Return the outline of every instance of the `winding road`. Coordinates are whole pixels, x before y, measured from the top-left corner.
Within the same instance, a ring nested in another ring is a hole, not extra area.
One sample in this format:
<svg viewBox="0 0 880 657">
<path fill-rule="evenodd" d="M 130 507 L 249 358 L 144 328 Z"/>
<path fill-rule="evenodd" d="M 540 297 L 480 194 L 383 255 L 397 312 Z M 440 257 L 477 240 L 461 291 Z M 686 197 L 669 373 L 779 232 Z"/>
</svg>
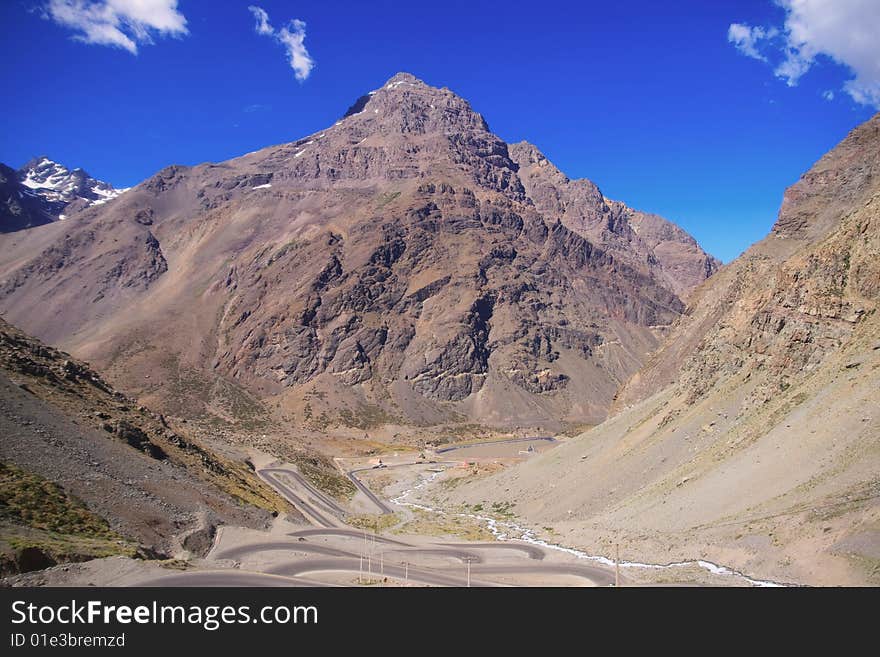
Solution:
<svg viewBox="0 0 880 657">
<path fill-rule="evenodd" d="M 357 476 L 358 473 L 372 471 L 381 468 L 373 467 L 362 468 L 351 470 L 346 473 L 349 478 L 354 484 L 379 510 L 380 514 L 392 514 L 396 511 L 390 507 L 381 499 L 374 494 Z M 449 461 L 416 461 L 382 466 L 382 469 L 391 469 L 416 466 L 421 465 L 457 465 L 459 462 Z"/>
<path fill-rule="evenodd" d="M 315 526 L 268 538 L 265 533 L 229 541 L 219 539 L 208 559 L 222 568 L 177 572 L 141 582 L 142 586 L 325 586 L 354 581 L 351 576 L 369 574 L 370 579 L 431 586 L 510 586 L 522 581 L 532 585 L 562 576 L 573 582 L 602 586 L 614 583 L 614 573 L 609 567 L 567 560 L 556 553 L 552 559 L 543 547 L 519 541 L 478 542 L 409 542 L 367 532 L 346 525 L 344 519 L 349 512 L 337 501 L 315 488 L 293 466 L 275 464 L 258 470 L 258 475 L 299 510 Z M 357 468 L 346 473 L 361 493 L 384 515 L 396 512 L 389 504 L 371 491 L 356 475 L 375 468 Z M 390 468 L 436 465 L 454 465 L 458 462 L 417 462 L 386 465 Z M 480 443 L 519 442 L 554 439 L 528 438 Z M 223 569 L 224 562 L 233 566 Z"/>
<path fill-rule="evenodd" d="M 258 475 L 278 492 L 316 525 L 329 528 L 341 525 L 340 517 L 344 517 L 347 512 L 334 500 L 315 488 L 297 471 L 291 468 L 277 467 L 272 467 L 258 470 Z M 283 480 L 283 476 L 289 478 L 297 483 L 300 488 L 296 489 Z M 316 507 L 322 507 L 321 511 Z"/>
</svg>

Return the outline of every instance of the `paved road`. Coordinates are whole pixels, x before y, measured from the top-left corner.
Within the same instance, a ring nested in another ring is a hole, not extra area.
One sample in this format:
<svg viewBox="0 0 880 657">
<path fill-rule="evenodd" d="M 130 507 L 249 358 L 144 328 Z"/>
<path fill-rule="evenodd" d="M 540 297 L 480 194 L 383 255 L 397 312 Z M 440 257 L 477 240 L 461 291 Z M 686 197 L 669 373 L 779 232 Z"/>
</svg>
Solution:
<svg viewBox="0 0 880 657">
<path fill-rule="evenodd" d="M 544 563 L 531 565 L 486 565 L 474 564 L 471 568 L 471 586 L 489 587 L 506 585 L 485 579 L 485 576 L 500 575 L 531 575 L 554 574 L 578 577 L 598 586 L 606 586 L 614 583 L 614 574 L 600 567 L 582 564 L 553 564 Z M 385 561 L 382 570 L 382 575 L 404 581 L 407 576 L 409 581 L 432 585 L 462 587 L 467 585 L 467 575 L 464 567 L 438 569 L 410 566 L 406 568 L 402 565 Z M 356 558 L 310 560 L 278 566 L 268 571 L 273 574 L 296 577 L 303 575 L 324 572 L 346 572 L 367 574 L 366 562 Z M 371 565 L 373 578 L 381 578 L 380 567 L 374 556 Z"/>
<path fill-rule="evenodd" d="M 406 566 L 386 562 L 383 569 L 384 575 L 401 581 L 405 580 L 428 585 L 462 587 L 467 586 L 466 568 L 459 566 L 455 573 L 448 571 L 432 570 L 421 567 Z M 310 573 L 331 572 L 340 572 L 361 573 L 367 577 L 367 562 L 354 557 L 354 559 L 334 559 L 312 560 L 283 565 L 270 569 L 269 572 L 274 574 L 294 577 Z M 471 586 L 489 587 L 505 586 L 471 577 Z M 372 570 L 371 577 L 377 579 L 381 577 L 379 564 L 374 558 L 371 564 Z"/>
<path fill-rule="evenodd" d="M 543 560 L 546 555 L 545 550 L 541 547 L 524 543 L 518 543 L 510 541 L 499 541 L 490 543 L 469 543 L 465 544 L 449 543 L 443 543 L 437 544 L 443 547 L 457 547 L 466 546 L 468 550 L 480 549 L 499 550 L 511 550 L 525 553 L 530 559 L 539 560 Z"/>
<path fill-rule="evenodd" d="M 528 442 L 539 441 L 556 442 L 556 438 L 548 436 L 540 436 L 536 437 L 529 437 L 491 440 L 450 446 L 433 450 L 437 454 L 445 453 L 456 450 L 485 445 Z"/>
<path fill-rule="evenodd" d="M 356 557 L 357 554 L 322 545 L 301 541 L 291 541 L 277 541 L 253 543 L 228 549 L 211 555 L 211 559 L 231 559 L 236 560 L 254 553 L 262 552 L 281 551 L 291 553 L 319 554 L 323 556 L 350 557 Z"/>
<path fill-rule="evenodd" d="M 359 558 L 362 552 L 353 552 L 313 543 L 297 541 L 272 541 L 270 542 L 252 543 L 225 550 L 211 555 L 212 559 L 228 559 L 237 560 L 260 552 L 285 552 L 296 558 L 303 554 L 318 554 L 324 556 L 336 557 Z M 462 544 L 445 547 L 419 546 L 396 543 L 389 547 L 381 550 L 383 554 L 395 554 L 398 561 L 406 561 L 408 552 L 415 557 L 422 555 L 429 555 L 453 558 L 463 563 L 469 562 L 475 564 L 484 562 L 483 556 L 463 548 Z M 377 536 L 375 543 L 387 543 Z"/>
<path fill-rule="evenodd" d="M 532 566 L 522 565 L 475 565 L 472 569 L 472 575 L 479 576 L 502 575 L 506 574 L 513 575 L 528 575 L 549 574 L 570 575 L 584 579 L 598 586 L 606 586 L 614 584 L 614 574 L 607 569 L 602 567 L 583 564 L 543 563 Z"/>
<path fill-rule="evenodd" d="M 453 547 L 432 547 L 414 546 L 407 548 L 394 548 L 382 551 L 386 554 L 393 554 L 397 555 L 397 560 L 407 559 L 407 552 L 415 556 L 422 555 L 429 555 L 452 558 L 464 563 L 471 562 L 472 564 L 483 563 L 483 557 L 473 552 L 466 549 L 460 549 L 465 546 L 463 544 Z"/>
<path fill-rule="evenodd" d="M 323 527 L 334 527 L 342 524 L 338 518 L 345 515 L 345 510 L 336 502 L 309 484 L 299 473 L 292 469 L 282 468 L 266 468 L 258 471 L 259 475 L 270 485 L 280 492 L 291 503 L 316 525 Z M 305 493 L 295 489 L 281 478 L 285 476 L 289 477 L 295 481 Z"/>
<path fill-rule="evenodd" d="M 260 475 L 308 517 L 316 527 L 288 533 L 293 540 L 265 541 L 226 549 L 211 556 L 217 559 L 240 559 L 262 552 L 288 552 L 292 559 L 271 568 L 267 574 L 237 571 L 207 571 L 168 575 L 144 584 L 148 586 L 304 586 L 316 584 L 300 576 L 312 573 L 341 572 L 356 573 L 367 567 L 362 551 L 348 550 L 310 542 L 309 537 L 346 537 L 383 545 L 384 575 L 399 580 L 407 578 L 414 583 L 439 586 L 467 586 L 466 563 L 471 563 L 472 586 L 499 586 L 487 579 L 494 575 L 516 575 L 537 576 L 542 574 L 567 575 L 581 578 L 598 585 L 613 584 L 613 571 L 600 566 L 575 563 L 544 563 L 546 552 L 542 547 L 514 541 L 478 543 L 439 543 L 431 545 L 417 545 L 379 535 L 368 535 L 365 531 L 345 526 L 341 520 L 347 513 L 336 501 L 316 489 L 295 470 L 282 467 L 270 467 L 259 471 Z M 404 564 L 411 556 L 416 562 L 420 555 L 447 557 L 459 561 L 461 565 L 432 568 Z M 360 468 L 347 473 L 354 483 L 382 513 L 394 513 L 392 509 L 359 480 L 356 474 L 373 468 Z M 516 551 L 525 555 L 532 563 L 493 563 L 488 560 L 492 552 L 500 550 Z M 389 468 L 431 465 L 423 461 L 388 466 Z M 489 442 L 521 442 L 538 438 Z"/>
<path fill-rule="evenodd" d="M 380 514 L 393 514 L 394 510 L 390 507 L 382 500 L 375 495 L 356 475 L 356 473 L 370 470 L 373 468 L 364 468 L 350 471 L 347 474 L 349 478 L 354 484 L 379 510 Z"/>
<path fill-rule="evenodd" d="M 350 479 L 360 491 L 366 495 L 370 500 L 379 510 L 381 515 L 388 514 L 392 514 L 396 511 L 375 495 L 357 476 L 357 473 L 375 470 L 381 468 L 371 467 L 352 470 L 346 473 Z M 384 466 L 382 469 L 389 469 L 415 466 L 442 465 L 458 465 L 460 462 L 450 461 L 421 461 L 393 464 Z"/>
<path fill-rule="evenodd" d="M 365 536 L 369 536 L 370 540 L 375 542 L 406 547 L 411 547 L 411 544 L 389 538 L 384 536 L 367 534 L 362 530 L 343 528 L 316 528 L 312 529 L 307 529 L 289 533 L 288 535 L 296 537 L 319 536 L 346 536 L 363 540 Z"/>
<path fill-rule="evenodd" d="M 136 586 L 153 587 L 293 587 L 330 586 L 323 583 L 295 577 L 284 577 L 270 574 L 232 570 L 218 570 L 214 571 L 203 571 L 183 572 L 166 575 L 161 575 L 145 581 L 136 583 Z"/>
<path fill-rule="evenodd" d="M 470 560 L 473 564 L 483 563 L 486 559 L 477 552 L 503 550 L 514 551 L 523 553 L 531 560 L 544 560 L 546 553 L 542 547 L 509 541 L 490 543 L 441 543 L 425 546 L 408 543 L 378 535 L 367 534 L 368 541 L 391 546 L 384 552 L 404 555 L 408 552 L 451 557 L 463 562 Z M 244 545 L 210 554 L 212 559 L 239 559 L 253 553 L 265 551 L 283 551 L 321 554 L 328 556 L 358 557 L 359 553 L 351 552 L 303 541 L 272 541 Z M 360 542 L 364 537 L 364 533 L 360 530 L 337 528 L 314 528 L 288 533 L 290 537 L 342 536 L 353 538 Z"/>
</svg>

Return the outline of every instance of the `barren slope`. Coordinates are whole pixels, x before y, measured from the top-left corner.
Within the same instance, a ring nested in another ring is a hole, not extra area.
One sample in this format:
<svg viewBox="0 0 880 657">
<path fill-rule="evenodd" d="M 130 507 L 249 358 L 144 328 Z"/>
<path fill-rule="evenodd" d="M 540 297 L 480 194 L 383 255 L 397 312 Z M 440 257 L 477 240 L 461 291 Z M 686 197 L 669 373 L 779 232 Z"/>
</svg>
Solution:
<svg viewBox="0 0 880 657">
<path fill-rule="evenodd" d="M 0 319 L 0 459 L 4 464 L 0 542 L 0 563 L 8 557 L 22 566 L 44 567 L 49 559 L 62 560 L 101 556 L 110 545 L 81 545 L 84 528 L 91 530 L 84 538 L 109 539 L 111 530 L 128 541 L 124 550 L 140 549 L 144 554 L 173 554 L 183 548 L 199 553 L 209 547 L 215 525 L 226 524 L 265 527 L 272 511 L 286 511 L 289 507 L 244 464 L 217 455 L 170 427 L 165 419 L 111 388 L 88 366 L 23 334 Z M 21 560 L 19 552 L 28 545 L 42 551 L 39 559 Z M 51 501 L 58 509 L 51 521 L 40 518 Z M 75 510 L 80 503 L 86 511 Z M 109 523 L 105 532 L 100 523 Z"/>
<path fill-rule="evenodd" d="M 535 525 L 553 525 L 565 540 L 609 555 L 614 541 L 620 539 L 622 556 L 660 561 L 705 557 L 766 578 L 818 584 L 880 583 L 880 316 L 880 115 L 859 127 L 788 190 L 773 233 L 698 289 L 689 308 L 658 355 L 620 392 L 617 416 L 559 448 L 511 471 L 472 484 L 451 496 L 455 500 L 504 500 L 516 503 L 516 510 Z"/>
</svg>

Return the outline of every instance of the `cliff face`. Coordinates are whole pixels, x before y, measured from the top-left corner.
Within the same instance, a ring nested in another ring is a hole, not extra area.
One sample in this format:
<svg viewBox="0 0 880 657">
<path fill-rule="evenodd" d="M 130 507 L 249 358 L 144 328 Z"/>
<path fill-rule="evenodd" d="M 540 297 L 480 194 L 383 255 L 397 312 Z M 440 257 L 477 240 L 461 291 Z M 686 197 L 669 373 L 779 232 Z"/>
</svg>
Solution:
<svg viewBox="0 0 880 657">
<path fill-rule="evenodd" d="M 164 408 L 205 412 L 232 405 L 216 399 L 230 385 L 278 402 L 290 418 L 313 426 L 475 421 L 500 426 L 596 422 L 604 418 L 616 388 L 632 374 L 684 307 L 679 295 L 713 271 L 712 261 L 690 240 L 658 218 L 670 235 L 657 237 L 627 207 L 568 189 L 595 189 L 587 180 L 559 186 L 560 205 L 544 202 L 549 194 L 521 161 L 521 148 L 508 149 L 464 99 L 401 73 L 355 103 L 338 123 L 315 135 L 218 164 L 168 168 L 106 205 L 88 209 L 63 223 L 6 237 L 0 267 L 0 310 L 28 330 L 86 356 L 116 379 Z M 666 243 L 702 264 L 692 271 L 667 259 Z M 590 222 L 597 211 L 607 228 L 594 231 Z M 169 392 L 161 380 L 190 381 Z"/>
<path fill-rule="evenodd" d="M 548 216 L 559 217 L 564 225 L 634 267 L 648 269 L 655 279 L 684 299 L 696 287 L 717 271 L 721 263 L 715 258 L 703 251 L 692 237 L 679 227 L 660 216 L 635 210 L 620 202 L 607 199 L 595 184 L 586 179 L 570 180 L 561 172 L 534 146 L 525 141 L 510 146 L 511 157 L 518 165 L 518 173 L 528 196 L 538 210 Z"/>
<path fill-rule="evenodd" d="M 815 584 L 877 583 L 880 538 L 880 314 L 880 114 L 856 129 L 789 189 L 772 233 L 695 290 L 686 313 L 677 321 L 664 345 L 620 391 L 611 419 L 566 444 L 499 475 L 460 488 L 451 501 L 498 500 L 498 493 L 534 526 L 552 526 L 566 541 L 606 555 L 620 541 L 622 557 L 663 562 L 703 557 L 763 578 Z"/>
<path fill-rule="evenodd" d="M 760 377 L 762 390 L 755 395 L 758 403 L 816 368 L 826 356 L 843 346 L 861 320 L 872 316 L 877 307 L 880 266 L 878 259 L 877 195 L 880 188 L 880 115 L 854 130 L 786 192 L 777 221 L 769 234 L 700 289 L 661 350 L 618 395 L 620 405 L 641 399 L 678 380 L 696 398 L 736 373 Z"/>
</svg>

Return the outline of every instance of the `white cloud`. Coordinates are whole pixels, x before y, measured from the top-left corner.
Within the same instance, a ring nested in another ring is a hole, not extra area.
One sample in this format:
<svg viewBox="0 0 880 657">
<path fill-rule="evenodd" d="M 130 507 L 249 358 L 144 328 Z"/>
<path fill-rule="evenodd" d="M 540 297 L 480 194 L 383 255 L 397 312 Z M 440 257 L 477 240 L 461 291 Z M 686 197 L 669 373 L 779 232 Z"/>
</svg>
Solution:
<svg viewBox="0 0 880 657">
<path fill-rule="evenodd" d="M 745 24 L 737 23 L 733 23 L 729 26 L 728 35 L 728 41 L 733 43 L 738 50 L 745 55 L 763 61 L 767 61 L 767 58 L 759 51 L 758 47 L 761 42 L 776 36 L 778 32 L 774 27 L 766 31 L 763 27 L 757 26 L 753 27 Z"/>
<path fill-rule="evenodd" d="M 283 45 L 287 53 L 288 60 L 297 80 L 301 82 L 307 79 L 315 65 L 314 61 L 304 44 L 306 33 L 306 23 L 298 19 L 291 20 L 289 24 L 277 30 L 270 24 L 267 12 L 258 6 L 249 6 L 248 8 L 256 19 L 255 32 L 260 35 L 270 36 Z"/>
<path fill-rule="evenodd" d="M 843 90 L 859 103 L 880 108 L 880 2 L 876 0 L 775 0 L 786 13 L 785 22 L 781 29 L 734 23 L 728 29 L 728 39 L 741 53 L 769 63 L 771 54 L 775 59 L 774 74 L 794 87 L 816 62 L 818 57 L 825 57 L 848 69 L 853 76 L 843 84 Z"/>
<path fill-rule="evenodd" d="M 50 0 L 43 5 L 43 16 L 62 26 L 74 31 L 74 39 L 87 43 L 121 48 L 137 55 L 139 45 L 152 44 L 154 36 L 169 36 L 178 37 L 188 34 L 186 17 L 177 10 L 178 0 Z"/>
<path fill-rule="evenodd" d="M 263 35 L 271 35 L 275 32 L 268 21 L 268 15 L 266 11 L 259 7 L 255 6 L 249 6 L 248 8 L 257 20 L 257 23 L 255 29 L 258 34 Z"/>
</svg>

